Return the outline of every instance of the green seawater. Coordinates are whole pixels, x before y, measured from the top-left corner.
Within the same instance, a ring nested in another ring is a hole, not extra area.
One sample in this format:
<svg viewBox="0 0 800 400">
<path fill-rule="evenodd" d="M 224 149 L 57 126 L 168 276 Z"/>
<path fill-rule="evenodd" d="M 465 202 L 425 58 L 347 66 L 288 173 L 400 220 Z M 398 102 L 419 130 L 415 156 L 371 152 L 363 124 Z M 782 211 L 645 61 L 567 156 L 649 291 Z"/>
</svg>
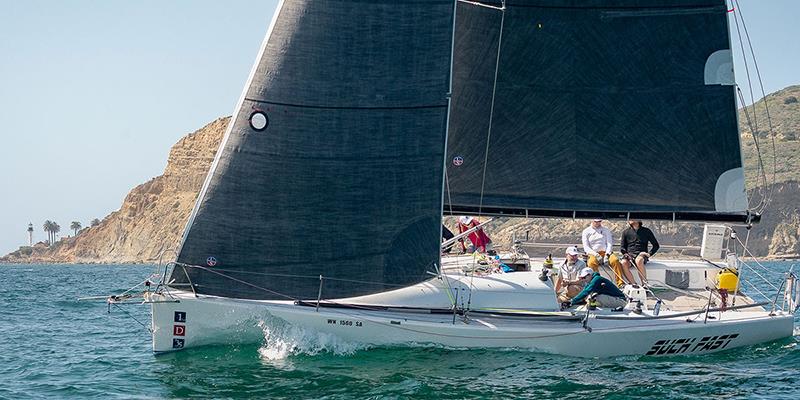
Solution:
<svg viewBox="0 0 800 400">
<path fill-rule="evenodd" d="M 517 349 L 495 350 L 472 350 L 419 347 L 367 348 L 356 343 L 329 343 L 302 332 L 288 330 L 278 337 L 266 333 L 262 345 L 207 347 L 158 356 L 151 354 L 149 333 L 132 318 L 148 323 L 148 308 L 138 305 L 125 306 L 124 311 L 112 308 L 110 314 L 104 302 L 77 301 L 78 297 L 120 292 L 144 280 L 153 270 L 153 266 L 59 265 L 0 265 L 0 399 L 48 398 L 108 399 L 119 398 L 252 398 L 398 399 L 413 398 L 455 399 L 470 398 L 581 398 L 641 398 L 674 399 L 726 398 L 800 399 L 800 353 L 798 336 L 775 342 L 708 355 L 657 359 L 642 357 L 623 357 L 608 359 L 584 359 L 544 355 Z M 768 275 L 777 281 L 793 263 L 767 263 Z"/>
</svg>

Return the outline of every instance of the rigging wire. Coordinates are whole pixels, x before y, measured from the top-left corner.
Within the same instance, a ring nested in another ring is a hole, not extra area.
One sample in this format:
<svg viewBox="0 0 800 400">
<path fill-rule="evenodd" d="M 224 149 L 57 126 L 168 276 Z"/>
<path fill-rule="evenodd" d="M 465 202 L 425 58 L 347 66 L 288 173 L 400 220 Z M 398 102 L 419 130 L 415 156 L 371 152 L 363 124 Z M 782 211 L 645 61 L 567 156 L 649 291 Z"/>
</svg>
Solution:
<svg viewBox="0 0 800 400">
<path fill-rule="evenodd" d="M 449 179 L 448 170 L 446 165 L 445 167 L 445 178 L 446 192 L 448 199 L 448 205 L 450 212 L 451 217 L 453 214 L 452 200 L 451 195 Z"/>
<path fill-rule="evenodd" d="M 215 268 L 214 271 L 231 273 L 255 275 L 280 277 L 297 278 L 318 280 L 320 275 L 301 275 L 287 274 L 269 273 L 252 271 L 234 270 L 218 268 Z M 324 277 L 325 280 L 369 284 L 376 284 L 399 287 L 405 287 L 408 285 L 395 284 L 373 281 L 369 281 L 346 279 L 340 278 Z M 183 265 L 189 268 L 195 268 L 209 270 L 207 267 L 184 264 Z"/>
<path fill-rule="evenodd" d="M 152 334 L 153 332 L 152 328 L 148 326 L 143 323 L 132 314 L 115 303 L 108 303 L 113 305 L 125 314 L 143 327 L 150 333 Z"/>
<path fill-rule="evenodd" d="M 739 19 L 736 12 L 736 8 L 734 6 L 734 20 L 736 27 L 737 35 L 739 39 L 740 48 L 741 48 L 745 71 L 747 79 L 748 89 L 749 87 L 750 100 L 753 107 L 753 111 L 755 114 L 755 104 L 754 93 L 752 87 L 752 80 L 750 74 L 749 66 L 747 58 L 747 54 L 744 48 L 744 42 L 742 38 L 742 33 L 739 24 Z M 757 120 L 755 123 L 756 130 L 758 127 Z M 743 107 L 746 108 L 746 104 L 742 104 Z"/>
<path fill-rule="evenodd" d="M 748 264 L 744 262 L 741 264 L 746 266 L 769 286 L 776 290 L 780 290 L 778 288 L 762 275 L 752 267 Z M 765 269 L 766 269 L 749 250 L 750 249 L 745 249 L 747 254 L 754 259 L 757 265 Z M 740 239 L 737 237 L 736 241 L 743 245 Z"/>
<path fill-rule="evenodd" d="M 774 196 L 777 173 L 777 149 L 774 130 L 769 109 L 767 96 L 751 39 L 744 18 L 741 7 L 738 0 L 731 0 L 732 11 L 744 63 L 752 105 L 752 119 L 751 121 L 740 89 L 738 89 L 740 98 L 756 148 L 759 167 L 757 178 L 761 183 L 761 198 L 757 206 L 752 209 L 757 213 L 763 213 L 766 209 Z M 744 46 L 746 41 L 750 53 L 761 95 L 767 121 L 767 126 L 772 148 L 772 170 L 771 183 L 767 176 L 767 171 L 763 164 L 763 160 L 757 136 L 759 126 L 757 116 L 757 108 L 758 102 L 756 102 L 749 69 L 748 54 Z M 741 36 L 744 31 L 744 38 Z"/>
<path fill-rule="evenodd" d="M 741 12 L 738 0 L 734 0 L 736 6 L 739 11 L 738 15 L 742 22 L 742 25 L 751 55 L 758 80 L 761 93 L 764 104 L 765 112 L 772 145 L 773 155 L 773 170 L 772 183 L 767 200 L 767 205 L 771 200 L 775 190 L 774 184 L 775 184 L 777 172 L 777 157 L 775 136 L 765 90 L 764 88 L 763 81 L 753 47 L 746 24 L 744 20 L 744 16 Z"/>
<path fill-rule="evenodd" d="M 219 272 L 213 270 L 202 266 L 193 266 L 185 265 L 183 266 L 196 268 L 210 272 L 215 274 L 232 280 L 239 283 L 261 290 L 263 290 L 269 293 L 282 297 L 287 298 L 291 300 L 298 301 L 299 299 L 293 297 L 282 293 L 258 286 Z"/>
<path fill-rule="evenodd" d="M 181 264 L 183 266 L 189 268 L 195 268 L 215 273 L 220 276 L 248 286 L 298 302 L 302 302 L 301 299 L 256 285 L 247 282 L 217 271 L 213 271 L 205 267 L 197 265 Z M 329 280 L 362 283 L 378 283 L 376 282 L 372 282 L 334 278 L 323 278 Z M 373 307 L 348 303 L 347 306 L 358 309 L 369 310 L 373 310 Z M 448 290 L 445 291 L 455 308 L 455 301 Z M 326 304 L 341 305 L 341 303 L 330 300 L 326 300 Z M 450 286 L 448 281 L 446 275 L 442 274 L 445 280 L 445 285 L 449 288 Z M 261 275 L 278 275 L 276 274 L 254 273 Z M 321 279 L 318 274 L 314 279 Z M 310 278 L 310 276 L 295 276 L 298 277 L 306 277 Z M 394 286 L 403 286 L 401 285 L 391 285 Z M 288 276 L 282 274 L 279 276 Z"/>
<path fill-rule="evenodd" d="M 203 266 L 186 264 L 179 264 L 188 268 L 195 268 L 211 272 L 223 277 L 252 287 L 261 290 L 295 301 L 300 301 L 300 299 L 291 296 L 240 280 L 230 275 L 222 273 L 221 271 L 255 275 L 269 276 L 288 277 L 313 279 L 317 280 L 321 277 L 318 275 L 313 276 L 305 275 L 279 274 L 262 273 L 260 272 L 234 270 L 216 269 L 213 271 Z M 407 287 L 407 285 L 395 284 L 380 282 L 367 281 L 327 277 L 323 277 L 324 280 L 345 282 L 367 284 L 373 284 L 397 287 L 398 288 Z M 442 273 L 441 275 L 444 279 L 448 290 L 450 287 L 450 283 L 447 277 Z M 455 301 L 452 297 L 450 292 L 446 291 L 451 303 L 455 305 Z M 328 300 L 332 304 L 338 304 L 338 303 Z"/>
<path fill-rule="evenodd" d="M 502 0 L 500 9 L 498 9 L 501 13 L 501 18 L 499 30 L 495 67 L 492 90 L 492 94 L 486 141 L 482 171 L 481 187 L 478 211 L 478 215 L 482 215 L 482 208 L 485 189 L 486 175 L 491 136 L 496 96 L 496 90 L 499 71 L 499 67 L 505 18 L 506 5 L 506 1 Z M 470 279 L 468 299 L 464 316 L 466 317 L 466 312 L 470 310 L 473 284 L 474 271 L 470 271 Z"/>
<path fill-rule="evenodd" d="M 761 197 L 757 206 L 753 206 L 752 204 L 748 204 L 748 209 L 757 210 L 763 207 L 766 196 L 764 192 L 767 184 L 766 174 L 762 156 L 761 155 L 760 143 L 757 137 L 757 131 L 754 127 L 754 125 L 747 107 L 743 107 L 746 122 L 752 133 L 753 142 L 756 149 L 757 163 L 756 179 L 757 181 L 755 191 L 759 190 L 760 186 Z M 737 86 L 737 92 L 740 102 L 744 105 L 744 98 L 741 89 Z M 752 202 L 752 198 L 748 198 L 748 203 Z"/>
<path fill-rule="evenodd" d="M 756 210 L 760 209 L 765 201 L 766 179 L 758 138 L 758 126 L 756 105 L 750 72 L 747 54 L 744 48 L 744 42 L 739 22 L 739 18 L 734 4 L 731 4 L 734 10 L 733 17 L 742 54 L 742 59 L 746 74 L 746 80 L 749 88 L 750 102 L 752 105 L 752 112 L 748 110 L 747 102 L 745 100 L 740 85 L 736 86 L 738 95 L 748 126 L 751 131 L 754 144 L 756 148 L 756 154 L 758 162 L 756 176 L 757 181 L 761 180 L 763 175 L 763 185 L 759 190 L 759 182 L 757 182 L 754 192 L 760 193 L 760 197 L 758 205 L 754 206 L 752 204 L 748 204 L 749 209 Z M 752 202 L 752 199 L 748 199 L 748 203 Z M 752 113 L 752 119 L 749 115 Z"/>
<path fill-rule="evenodd" d="M 448 87 L 447 100 L 447 110 L 444 137 L 443 160 L 443 179 L 444 191 L 447 195 L 448 201 L 448 206 L 450 209 L 450 215 L 452 215 L 452 200 L 450 194 L 448 171 L 448 148 L 450 129 L 450 120 L 452 109 L 453 77 L 454 56 L 456 31 L 456 13 L 458 6 L 457 0 L 453 4 L 453 22 L 450 45 L 451 45 L 449 61 Z M 443 218 L 444 208 L 443 203 L 439 214 L 440 229 L 439 236 L 442 240 L 444 236 L 444 231 L 448 229 L 444 224 Z M 441 265 L 442 259 L 442 249 L 440 248 L 437 258 L 437 263 Z M 442 202 L 444 202 L 444 192 L 442 195 Z M 446 250 L 448 251 L 452 248 L 452 246 Z"/>
<path fill-rule="evenodd" d="M 478 213 L 480 216 L 482 213 L 482 209 L 484 193 L 486 178 L 486 174 L 491 136 L 492 131 L 493 117 L 495 107 L 497 82 L 499 71 L 499 65 L 501 53 L 504 26 L 506 6 L 505 0 L 502 0 L 502 5 L 500 9 L 501 15 L 497 48 L 496 60 L 492 90 L 492 94 L 485 150 L 482 175 L 480 197 Z"/>
</svg>

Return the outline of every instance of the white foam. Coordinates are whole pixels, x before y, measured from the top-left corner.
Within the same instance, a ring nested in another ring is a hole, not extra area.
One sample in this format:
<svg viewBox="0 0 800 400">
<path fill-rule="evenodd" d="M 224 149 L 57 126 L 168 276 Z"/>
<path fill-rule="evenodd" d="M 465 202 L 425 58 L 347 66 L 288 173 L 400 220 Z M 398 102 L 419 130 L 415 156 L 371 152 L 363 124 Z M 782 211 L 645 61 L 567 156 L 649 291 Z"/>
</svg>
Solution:
<svg viewBox="0 0 800 400">
<path fill-rule="evenodd" d="M 350 355 L 359 350 L 366 349 L 368 345 L 345 341 L 334 335 L 314 331 L 291 325 L 274 318 L 270 318 L 266 320 L 259 321 L 258 326 L 262 329 L 264 336 L 264 343 L 259 349 L 259 354 L 263 359 L 271 361 L 283 360 L 290 356 L 299 354 L 314 355 L 325 352 L 341 355 Z"/>
</svg>

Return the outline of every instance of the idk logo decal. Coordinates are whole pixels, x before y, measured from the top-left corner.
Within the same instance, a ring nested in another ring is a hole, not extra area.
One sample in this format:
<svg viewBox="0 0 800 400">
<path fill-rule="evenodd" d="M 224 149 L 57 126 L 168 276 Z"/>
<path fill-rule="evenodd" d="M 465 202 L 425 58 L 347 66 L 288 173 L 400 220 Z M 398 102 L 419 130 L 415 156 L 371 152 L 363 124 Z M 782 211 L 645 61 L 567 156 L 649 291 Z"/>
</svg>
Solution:
<svg viewBox="0 0 800 400">
<path fill-rule="evenodd" d="M 179 336 L 183 338 L 173 338 L 173 349 L 179 349 L 185 347 L 185 341 L 186 329 L 186 325 L 174 324 L 173 327 L 173 336 Z M 174 313 L 174 322 L 184 324 L 186 323 L 186 312 L 176 311 Z"/>
</svg>

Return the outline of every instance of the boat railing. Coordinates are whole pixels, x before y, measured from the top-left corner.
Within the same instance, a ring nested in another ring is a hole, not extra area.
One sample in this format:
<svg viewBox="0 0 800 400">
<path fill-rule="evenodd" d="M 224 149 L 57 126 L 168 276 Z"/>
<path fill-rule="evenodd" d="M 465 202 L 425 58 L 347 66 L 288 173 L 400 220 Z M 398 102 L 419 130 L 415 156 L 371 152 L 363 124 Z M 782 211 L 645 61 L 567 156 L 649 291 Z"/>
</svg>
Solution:
<svg viewBox="0 0 800 400">
<path fill-rule="evenodd" d="M 177 248 L 168 248 L 162 250 L 159 254 L 157 258 L 156 270 L 155 274 L 161 273 L 161 278 L 160 283 L 163 284 L 165 279 L 168 275 L 167 273 L 170 266 L 174 266 L 174 261 L 170 261 L 165 263 L 163 262 L 166 255 L 175 256 L 173 257 L 169 257 L 173 260 L 177 259 Z"/>
<path fill-rule="evenodd" d="M 786 312 L 796 312 L 800 303 L 800 282 L 794 272 L 794 263 L 781 277 L 779 272 L 769 268 L 759 261 L 757 257 L 751 252 L 745 242 L 742 242 L 738 235 L 734 234 L 730 238 L 741 247 L 742 257 L 748 257 L 747 260 L 736 257 L 735 260 L 738 273 L 738 282 L 733 301 L 733 305 L 742 283 L 746 283 L 748 287 L 764 299 L 771 301 L 773 311 L 780 310 Z M 777 279 L 781 280 L 780 287 L 774 284 Z M 780 298 L 781 304 L 777 305 Z"/>
<path fill-rule="evenodd" d="M 524 241 L 518 240 L 519 244 L 526 247 L 552 248 L 565 248 L 570 246 L 574 246 L 579 243 L 551 242 L 546 242 Z M 659 249 L 680 250 L 695 250 L 699 252 L 702 248 L 700 246 L 678 245 L 660 245 Z M 613 248 L 618 249 L 620 248 L 620 244 L 613 244 Z"/>
</svg>

